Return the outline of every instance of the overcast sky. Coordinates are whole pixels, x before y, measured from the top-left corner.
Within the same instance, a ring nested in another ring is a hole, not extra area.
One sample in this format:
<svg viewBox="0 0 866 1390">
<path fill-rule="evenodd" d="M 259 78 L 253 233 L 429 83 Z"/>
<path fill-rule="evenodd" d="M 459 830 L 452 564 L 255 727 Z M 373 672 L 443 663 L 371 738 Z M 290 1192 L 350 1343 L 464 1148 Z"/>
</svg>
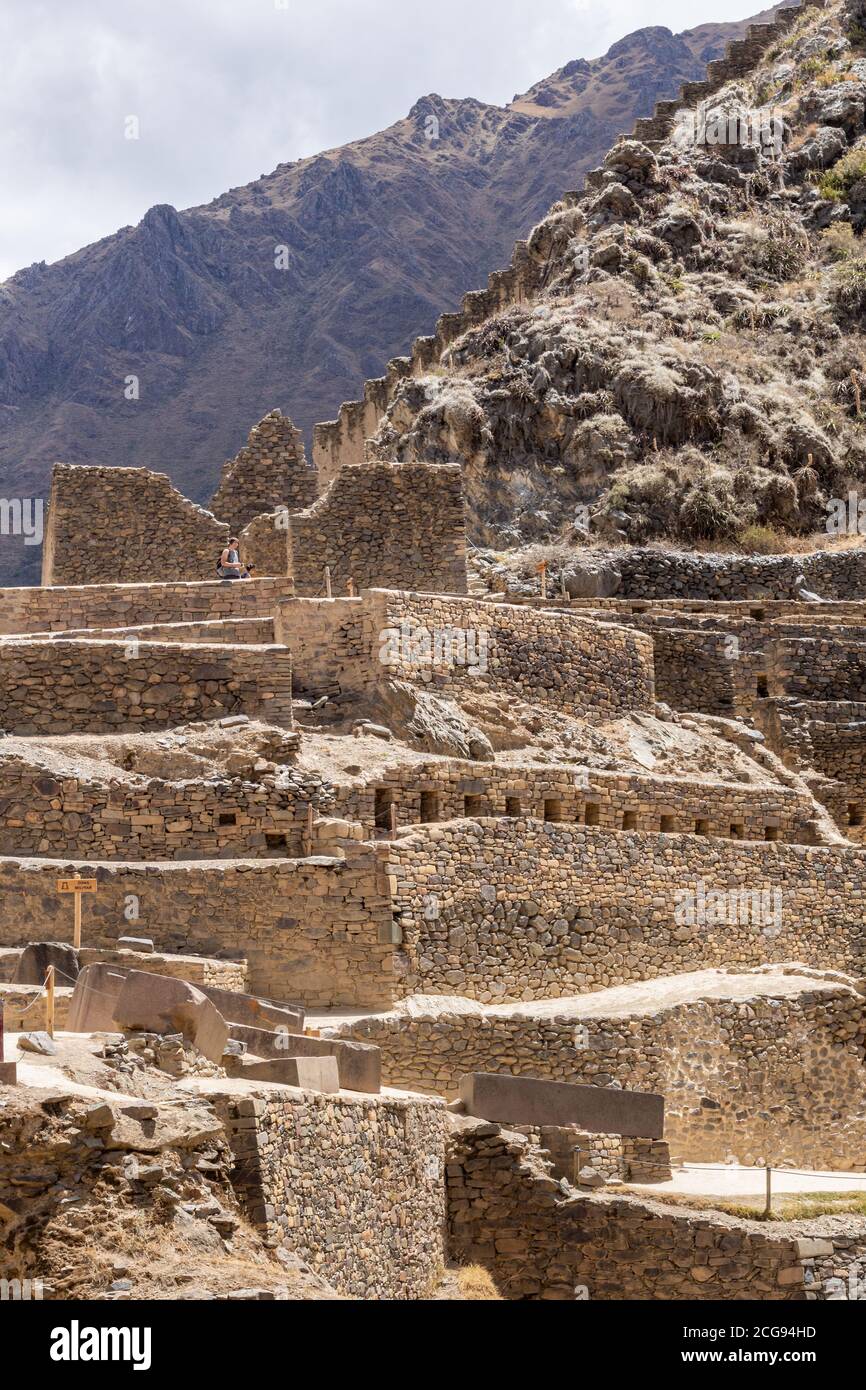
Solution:
<svg viewBox="0 0 866 1390">
<path fill-rule="evenodd" d="M 597 57 L 618 39 L 644 25 L 661 24 L 677 31 L 705 22 L 737 19 L 762 8 L 745 0 L 432 0 L 130 0 L 1 0 L 0 5 L 0 279 L 36 260 L 53 261 L 141 217 L 155 202 L 190 207 L 268 172 L 276 165 L 369 135 L 404 115 L 418 97 L 431 92 L 503 103 L 573 57 Z M 128 116 L 139 120 L 139 139 L 126 138 Z"/>
</svg>

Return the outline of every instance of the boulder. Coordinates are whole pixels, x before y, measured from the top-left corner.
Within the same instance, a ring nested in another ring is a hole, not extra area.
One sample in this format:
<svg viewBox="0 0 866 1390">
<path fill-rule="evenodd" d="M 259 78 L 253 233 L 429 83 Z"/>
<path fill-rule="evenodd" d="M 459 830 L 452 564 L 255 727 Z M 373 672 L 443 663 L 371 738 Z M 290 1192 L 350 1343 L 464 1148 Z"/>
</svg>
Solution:
<svg viewBox="0 0 866 1390">
<path fill-rule="evenodd" d="M 459 1093 L 468 1115 L 503 1124 L 569 1126 L 574 1124 L 591 1133 L 619 1134 L 628 1137 L 662 1139 L 664 1123 L 664 1097 L 659 1094 L 551 1081 L 545 1079 L 505 1074 L 475 1073 L 461 1077 Z"/>
<path fill-rule="evenodd" d="M 304 1057 L 334 1057 L 337 1063 L 340 1089 L 378 1095 L 381 1087 L 381 1050 L 374 1045 L 345 1040 L 310 1037 L 281 1031 L 274 1032 L 232 1024 L 230 1028 L 230 1043 L 243 1043 L 246 1050 L 230 1058 L 225 1058 L 224 1063 L 231 1074 L 242 1075 L 246 1056 L 257 1059 L 280 1059 Z"/>
<path fill-rule="evenodd" d="M 105 963 L 95 963 L 82 968 L 77 978 L 71 999 L 67 1027 L 70 1032 L 83 1033 L 110 1031 L 117 1031 L 114 1015 L 115 1005 L 128 975 L 128 970 Z"/>
<path fill-rule="evenodd" d="M 18 1045 L 20 1050 L 48 1056 L 56 1055 L 58 1051 L 57 1045 L 47 1032 L 41 1031 L 20 1033 L 18 1040 Z"/>
<path fill-rule="evenodd" d="M 605 598 L 614 595 L 620 588 L 622 581 L 621 571 L 612 561 L 600 559 L 589 558 L 570 563 L 563 577 L 566 590 L 570 598 Z"/>
<path fill-rule="evenodd" d="M 74 986 L 79 976 L 80 965 L 78 952 L 69 944 L 57 942 L 35 942 L 25 946 L 17 962 L 13 983 L 43 986 L 49 965 L 53 965 L 55 969 L 55 982 L 58 987 Z"/>
<path fill-rule="evenodd" d="M 244 1059 L 241 1065 L 233 1074 L 241 1079 L 268 1082 L 326 1093 L 337 1093 L 340 1088 L 337 1060 L 333 1057 L 287 1057 L 279 1059 Z"/>
<path fill-rule="evenodd" d="M 228 1035 L 228 1025 L 219 1011 L 201 990 L 183 980 L 133 970 L 128 973 L 114 1007 L 115 1026 L 123 1030 L 170 1034 L 178 1033 L 191 1042 L 211 1061 L 220 1062 Z"/>
<path fill-rule="evenodd" d="M 273 1029 L 281 1026 L 291 1032 L 303 1032 L 306 1012 L 301 1005 L 287 1004 L 261 997 L 207 985 L 199 985 L 199 989 L 216 1007 L 228 1023 L 235 1023 L 255 1028 Z"/>
</svg>

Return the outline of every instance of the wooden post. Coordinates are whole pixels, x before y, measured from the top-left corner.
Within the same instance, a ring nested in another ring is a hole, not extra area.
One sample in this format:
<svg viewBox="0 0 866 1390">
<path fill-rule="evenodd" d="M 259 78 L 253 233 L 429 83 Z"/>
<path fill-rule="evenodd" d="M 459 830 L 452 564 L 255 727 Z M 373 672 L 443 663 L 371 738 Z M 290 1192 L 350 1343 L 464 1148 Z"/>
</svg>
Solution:
<svg viewBox="0 0 866 1390">
<path fill-rule="evenodd" d="M 547 562 L 541 562 L 538 568 L 538 571 L 541 577 L 541 596 L 544 601 L 547 597 Z"/>
<path fill-rule="evenodd" d="M 851 379 L 854 390 L 856 411 L 858 419 L 861 414 L 861 390 L 858 375 L 855 369 L 851 371 Z"/>
<path fill-rule="evenodd" d="M 347 581 L 347 592 L 349 597 L 355 597 L 355 589 L 354 580 L 350 577 Z"/>
<path fill-rule="evenodd" d="M 46 1009 L 46 1019 L 47 1031 L 50 1038 L 54 1039 L 55 1015 L 55 968 L 53 964 L 48 966 L 45 984 L 47 1000 Z M 80 897 L 76 893 L 76 905 L 80 905 Z"/>
<path fill-rule="evenodd" d="M 326 565 L 324 571 L 324 579 L 327 600 L 332 598 L 331 575 L 330 567 Z"/>
<path fill-rule="evenodd" d="M 0 1000 L 0 1065 L 2 1065 L 4 1061 L 4 1005 L 2 1000 Z"/>
<path fill-rule="evenodd" d="M 306 825 L 304 837 L 304 848 L 306 857 L 310 856 L 312 852 L 313 840 L 313 808 L 311 803 L 307 805 L 306 821 Z"/>
<path fill-rule="evenodd" d="M 390 837 L 392 840 L 396 838 L 397 826 L 397 810 L 396 803 L 392 802 L 389 809 L 389 815 Z"/>
<path fill-rule="evenodd" d="M 70 879 L 61 879 L 57 881 L 57 891 L 64 893 L 72 893 L 74 902 L 73 944 L 76 950 L 81 947 L 82 926 L 82 917 L 81 894 L 86 893 L 96 893 L 98 885 L 96 879 L 84 879 L 77 875 Z"/>
<path fill-rule="evenodd" d="M 765 1167 L 766 1191 L 766 1196 L 765 1215 L 769 1218 L 772 1214 L 771 1170 L 769 1166 Z"/>
</svg>

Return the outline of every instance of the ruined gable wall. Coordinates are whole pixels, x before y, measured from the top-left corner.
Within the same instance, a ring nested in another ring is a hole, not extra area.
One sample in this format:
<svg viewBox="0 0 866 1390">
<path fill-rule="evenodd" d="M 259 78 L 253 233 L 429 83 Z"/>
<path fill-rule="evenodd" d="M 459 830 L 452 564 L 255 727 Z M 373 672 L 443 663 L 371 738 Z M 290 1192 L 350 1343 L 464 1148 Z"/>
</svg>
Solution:
<svg viewBox="0 0 866 1390">
<path fill-rule="evenodd" d="M 269 1086 L 267 1097 L 218 1095 L 216 1082 L 210 1094 L 223 1120 L 236 1158 L 234 1181 L 248 1215 L 271 1238 L 285 1242 L 347 1298 L 416 1300 L 429 1294 L 446 1264 L 444 1155 L 445 1151 L 445 1113 L 442 1103 L 417 1097 L 330 1095 Z"/>
<path fill-rule="evenodd" d="M 59 632 L 82 629 L 113 628 L 170 623 L 268 617 L 275 613 L 279 603 L 292 597 L 293 589 L 291 579 L 263 578 L 252 581 L 237 582 L 213 580 L 197 583 L 101 584 L 45 588 L 0 588 L 0 634 L 20 635 L 46 631 Z"/>
<path fill-rule="evenodd" d="M 210 579 L 229 534 L 228 526 L 175 490 L 167 476 L 141 468 L 111 468 L 58 464 L 54 465 L 43 555 L 42 585 L 63 585 L 143 582 L 150 579 L 201 580 Z"/>
<path fill-rule="evenodd" d="M 710 840 L 699 836 L 655 836 L 639 832 L 620 833 L 539 821 L 481 820 L 425 827 L 378 848 L 388 873 L 396 880 L 394 903 L 399 915 L 405 958 L 404 993 L 459 994 L 485 1002 L 557 997 L 708 967 L 795 960 L 818 967 L 862 972 L 865 940 L 866 856 L 860 849 Z M 713 890 L 765 892 L 767 920 L 751 913 L 751 899 L 715 901 L 706 897 Z M 781 893 L 780 921 L 775 923 L 775 890 Z M 693 922 L 685 920 L 688 901 L 694 906 Z"/>
<path fill-rule="evenodd" d="M 308 510 L 289 517 L 289 567 L 298 595 L 315 596 L 324 592 L 324 568 L 329 565 L 334 595 L 347 593 L 347 580 L 354 580 L 355 592 L 375 586 L 420 589 L 459 594 L 466 593 L 465 515 L 460 465 L 394 464 L 375 462 L 342 470 L 325 494 Z"/>
<path fill-rule="evenodd" d="M 289 418 L 276 410 L 271 412 L 250 431 L 247 443 L 234 458 L 224 464 L 219 485 L 211 501 L 210 509 L 214 516 L 225 520 L 234 533 L 238 533 L 255 518 L 283 506 L 292 511 L 301 511 L 313 504 L 317 494 L 317 477 L 315 469 L 307 462 L 302 435 Z"/>
<path fill-rule="evenodd" d="M 99 890 L 84 903 L 83 943 L 113 949 L 119 936 L 128 934 L 134 920 L 135 934 L 151 937 L 157 949 L 172 953 L 247 959 L 249 990 L 266 997 L 322 1008 L 351 1005 L 375 1008 L 388 1007 L 394 999 L 390 906 L 387 882 L 376 873 L 369 855 L 351 859 L 213 861 L 204 866 L 169 863 L 108 864 L 88 861 L 75 865 L 83 877 L 96 876 Z M 72 911 L 69 898 L 56 892 L 56 879 L 73 871 L 69 861 L 25 860 L 0 858 L 0 944 L 15 946 L 42 939 L 72 940 Z M 126 914 L 132 901 L 139 916 L 132 919 Z"/>
<path fill-rule="evenodd" d="M 292 727 L 291 679 L 291 654 L 283 647 L 181 645 L 138 642 L 129 643 L 60 638 L 50 642 L 12 637 L 0 643 L 0 728 L 25 736 L 40 734 L 135 732 L 161 728 L 201 719 L 218 719 L 238 712 Z"/>
</svg>

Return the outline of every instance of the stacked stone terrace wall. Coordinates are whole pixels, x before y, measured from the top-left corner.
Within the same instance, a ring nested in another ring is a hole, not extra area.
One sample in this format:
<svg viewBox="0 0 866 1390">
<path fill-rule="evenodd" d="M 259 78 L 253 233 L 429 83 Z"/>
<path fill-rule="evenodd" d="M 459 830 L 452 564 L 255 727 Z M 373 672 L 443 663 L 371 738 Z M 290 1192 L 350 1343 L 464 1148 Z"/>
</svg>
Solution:
<svg viewBox="0 0 866 1390">
<path fill-rule="evenodd" d="M 866 548 L 835 552 L 751 557 L 670 552 L 647 548 L 616 551 L 616 560 L 622 575 L 622 583 L 618 593 L 621 598 L 658 599 L 684 598 L 706 600 L 783 599 L 796 600 L 799 592 L 796 581 L 802 575 L 808 589 L 827 599 L 847 600 L 866 597 Z"/>
<path fill-rule="evenodd" d="M 177 580 L 204 580 L 210 578 L 230 532 L 227 525 L 182 495 L 166 476 L 141 468 L 117 468 L 54 464 L 43 554 L 42 585 L 66 585 L 143 582 L 153 578 Z"/>
<path fill-rule="evenodd" d="M 405 993 L 458 994 L 484 1002 L 560 997 L 709 966 L 756 966 L 769 961 L 798 960 L 817 967 L 862 972 L 866 937 L 866 856 L 860 849 L 728 842 L 687 835 L 655 836 L 639 832 L 611 834 L 602 830 L 533 821 L 481 820 L 425 827 L 377 849 L 395 883 L 394 902 L 403 936 Z M 712 898 L 714 890 L 735 897 Z"/>
<path fill-rule="evenodd" d="M 292 511 L 302 511 L 314 503 L 317 493 L 316 469 L 307 463 L 302 435 L 289 418 L 274 409 L 251 430 L 246 444 L 233 459 L 223 465 L 220 482 L 210 504 L 212 514 L 225 520 L 235 533 L 248 526 L 254 518 L 283 506 Z"/>
<path fill-rule="evenodd" d="M 708 1211 L 695 1212 L 633 1197 L 602 1195 L 586 1196 L 560 1189 L 525 1136 L 491 1125 L 468 1126 L 451 1137 L 447 1152 L 449 1238 L 453 1256 L 463 1263 L 480 1263 L 489 1270 L 505 1298 L 556 1300 L 788 1300 L 854 1298 L 866 1271 L 866 1221 L 858 1217 L 766 1224 Z"/>
<path fill-rule="evenodd" d="M 330 1095 L 271 1087 L 267 1098 L 213 1094 L 237 1160 L 232 1179 L 250 1217 L 267 1237 L 284 1242 L 318 1271 L 345 1297 L 368 1299 L 419 1299 L 429 1296 L 446 1262 L 444 1157 L 445 1145 L 445 1113 L 441 1103 L 417 1097 Z"/>
<path fill-rule="evenodd" d="M 769 744 L 787 766 L 798 770 L 816 798 L 827 808 L 842 833 L 854 843 L 866 843 L 866 747 L 863 742 L 866 729 L 866 702 L 799 700 L 788 697 L 776 697 L 760 702 L 757 721 Z"/>
<path fill-rule="evenodd" d="M 832 639 L 780 639 L 773 644 L 769 694 L 811 700 L 835 700 L 861 702 L 866 698 L 866 642 L 840 641 L 835 635 Z"/>
<path fill-rule="evenodd" d="M 175 782 L 129 778 L 108 784 L 81 776 L 64 776 L 3 755 L 0 742 L 0 854 L 113 860 L 160 859 L 191 860 L 252 857 L 283 857 L 302 854 L 305 809 L 289 792 L 239 780 Z"/>
<path fill-rule="evenodd" d="M 127 643 L 61 638 L 51 642 L 12 638 L 0 643 L 0 728 L 20 735 L 129 732 L 161 729 L 196 720 L 215 720 L 238 712 L 292 727 L 291 655 L 283 646 L 208 646 L 136 642 L 132 647 Z"/>
<path fill-rule="evenodd" d="M 17 635 L 45 632 L 126 628 L 168 624 L 268 618 L 276 612 L 280 603 L 292 598 L 292 581 L 283 577 L 239 582 L 211 580 L 199 583 L 89 584 L 49 588 L 0 588 L 0 634 Z"/>
<path fill-rule="evenodd" d="M 16 946 L 43 939 L 71 940 L 72 916 L 69 897 L 56 893 L 56 879 L 76 871 L 98 879 L 98 891 L 84 903 L 83 943 L 112 950 L 122 934 L 150 937 L 161 952 L 247 960 L 249 990 L 262 996 L 324 1008 L 345 1005 L 386 1008 L 394 999 L 394 956 L 387 882 L 375 874 L 369 856 L 356 859 L 252 860 L 189 865 L 170 863 L 109 864 L 98 862 L 0 859 L 0 945 Z M 139 916 L 132 919 L 126 914 L 132 906 Z"/>
<path fill-rule="evenodd" d="M 211 645 L 225 643 L 231 645 L 273 645 L 275 641 L 275 619 L 268 617 L 259 618 L 233 619 L 183 623 L 168 623 L 116 628 L 83 628 L 64 631 L 62 635 L 68 638 L 101 639 L 112 641 L 122 641 L 125 645 L 136 640 L 149 642 Z M 56 633 L 28 634 L 46 641 L 53 641 Z"/>
<path fill-rule="evenodd" d="M 374 462 L 342 470 L 325 494 L 308 510 L 289 517 L 289 567 L 298 595 L 315 596 L 324 592 L 324 568 L 329 566 L 334 594 L 346 594 L 348 581 L 353 580 L 356 592 L 374 586 L 461 594 L 466 592 L 465 518 L 461 468 L 457 465 L 395 464 Z"/>
<path fill-rule="evenodd" d="M 553 705 L 567 712 L 601 720 L 636 710 L 652 710 L 654 701 L 652 640 L 629 629 L 594 623 L 552 610 L 529 610 L 496 603 L 428 594 L 375 592 L 365 596 L 365 619 L 370 649 L 379 671 L 394 679 L 424 681 L 430 688 L 457 693 L 468 684 L 516 698 Z M 467 634 L 466 646 L 479 660 L 474 668 L 453 658 L 459 634 Z M 450 657 L 442 638 L 454 633 Z M 436 635 L 440 637 L 441 657 L 436 656 Z"/>
<path fill-rule="evenodd" d="M 847 1171 L 866 1171 L 866 1083 L 863 997 L 847 986 L 822 983 L 792 995 L 760 990 L 760 976 L 756 976 L 755 996 L 747 999 L 697 998 L 651 1011 L 598 1016 L 588 998 L 586 1016 L 571 1005 L 560 1014 L 510 1013 L 501 1010 L 423 1017 L 391 1015 L 343 1024 L 335 1034 L 381 1048 L 383 1084 L 457 1097 L 461 1075 L 480 1070 L 661 1093 L 665 1098 L 665 1134 L 675 1161 L 718 1163 L 730 1156 L 747 1166 L 769 1164 Z"/>
<path fill-rule="evenodd" d="M 372 695 L 384 679 L 423 682 L 425 687 L 457 695 L 468 686 L 550 705 L 590 718 L 604 719 L 632 710 L 652 710 L 654 695 L 651 639 L 640 633 L 567 613 L 523 608 L 475 599 L 372 589 L 358 599 L 312 600 L 297 599 L 280 604 L 277 634 L 292 650 L 298 692 Z M 481 664 L 469 667 L 465 660 L 481 657 Z"/>
<path fill-rule="evenodd" d="M 544 1153 L 556 1177 L 575 1184 L 577 1172 L 590 1167 L 603 1178 L 638 1183 L 667 1181 L 672 1177 L 669 1146 L 665 1140 L 627 1138 L 619 1134 L 581 1131 L 577 1126 L 543 1126 L 509 1125 L 514 1132 L 525 1136 Z"/>
<path fill-rule="evenodd" d="M 443 759 L 388 769 L 369 785 L 337 788 L 333 813 L 359 823 L 370 833 L 377 829 L 377 799 L 386 793 L 389 807 L 394 804 L 397 828 L 475 817 L 530 817 L 550 822 L 596 825 L 607 830 L 635 829 L 639 831 L 699 834 L 711 838 L 765 840 L 769 829 L 781 841 L 812 843 L 814 807 L 810 797 L 783 786 L 746 785 L 636 773 L 620 773 L 537 765 L 513 767 Z"/>
</svg>

